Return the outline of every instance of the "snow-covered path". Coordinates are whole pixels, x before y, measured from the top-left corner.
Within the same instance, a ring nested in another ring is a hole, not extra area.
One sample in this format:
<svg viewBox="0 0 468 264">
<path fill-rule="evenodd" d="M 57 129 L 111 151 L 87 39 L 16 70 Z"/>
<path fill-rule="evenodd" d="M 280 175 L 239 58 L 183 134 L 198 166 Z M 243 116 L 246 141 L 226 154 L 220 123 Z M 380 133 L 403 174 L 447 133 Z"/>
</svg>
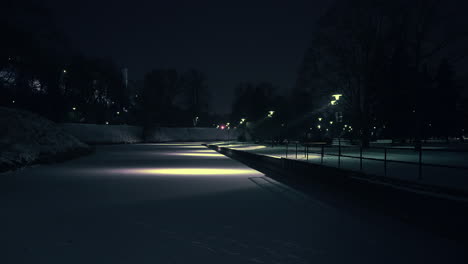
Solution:
<svg viewBox="0 0 468 264">
<path fill-rule="evenodd" d="M 467 263 L 467 257 L 463 246 L 402 223 L 364 213 L 353 214 L 351 209 L 344 211 L 289 188 L 250 168 L 195 143 L 149 144 L 102 146 L 91 156 L 60 164 L 38 166 L 0 175 L 0 263 L 270 263 Z"/>
</svg>

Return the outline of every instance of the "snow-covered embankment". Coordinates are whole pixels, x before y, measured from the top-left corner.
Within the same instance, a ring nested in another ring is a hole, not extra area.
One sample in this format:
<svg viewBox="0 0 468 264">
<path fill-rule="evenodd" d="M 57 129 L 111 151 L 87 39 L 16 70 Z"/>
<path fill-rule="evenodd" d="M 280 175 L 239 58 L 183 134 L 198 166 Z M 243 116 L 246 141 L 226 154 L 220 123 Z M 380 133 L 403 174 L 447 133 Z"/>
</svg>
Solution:
<svg viewBox="0 0 468 264">
<path fill-rule="evenodd" d="M 74 136 L 83 142 L 90 144 L 124 144 L 139 143 L 143 142 L 143 130 L 141 127 L 124 125 L 102 125 L 92 124 L 70 123 L 64 123 L 59 126 L 68 133 Z"/>
<path fill-rule="evenodd" d="M 36 163 L 45 162 L 51 162 L 63 160 L 91 152 L 91 148 L 74 137 L 68 134 L 54 123 L 38 115 L 27 111 L 15 109 L 0 107 L 0 122 L 1 126 L 0 133 L 0 172 Z"/>
</svg>

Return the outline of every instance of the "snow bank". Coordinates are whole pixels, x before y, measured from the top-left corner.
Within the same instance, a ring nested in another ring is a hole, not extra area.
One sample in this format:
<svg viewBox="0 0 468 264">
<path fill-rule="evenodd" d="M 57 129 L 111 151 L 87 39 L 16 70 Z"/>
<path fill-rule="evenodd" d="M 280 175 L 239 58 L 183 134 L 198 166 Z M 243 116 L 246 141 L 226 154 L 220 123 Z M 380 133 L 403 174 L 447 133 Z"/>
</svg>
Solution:
<svg viewBox="0 0 468 264">
<path fill-rule="evenodd" d="M 48 162 L 61 160 L 82 154 L 90 152 L 91 148 L 74 137 L 68 134 L 57 126 L 56 124 L 40 116 L 26 111 L 15 109 L 0 107 L 0 124 L 2 124 L 0 131 L 0 171 L 4 171 L 34 163 L 43 162 Z"/>
<path fill-rule="evenodd" d="M 150 129 L 146 134 L 146 142 L 157 142 L 180 141 L 207 141 L 226 140 L 230 140 L 237 139 L 239 133 L 235 130 L 222 130 L 214 128 L 174 128 L 161 127 Z"/>
<path fill-rule="evenodd" d="M 222 130 L 214 128 L 196 128 L 192 127 L 188 128 L 180 128 L 158 127 L 149 129 L 143 133 L 143 128 L 138 126 L 116 125 L 75 124 L 69 123 L 59 125 L 67 132 L 83 142 L 90 144 L 114 144 L 129 143 L 152 142 L 188 141 L 205 141 L 228 140 L 237 139 L 239 133 L 235 130 Z"/>
<path fill-rule="evenodd" d="M 136 143 L 143 142 L 142 133 L 142 127 L 123 125 L 106 125 L 86 124 L 66 123 L 60 125 L 66 132 L 74 136 L 83 142 L 90 144 L 109 144 Z"/>
</svg>

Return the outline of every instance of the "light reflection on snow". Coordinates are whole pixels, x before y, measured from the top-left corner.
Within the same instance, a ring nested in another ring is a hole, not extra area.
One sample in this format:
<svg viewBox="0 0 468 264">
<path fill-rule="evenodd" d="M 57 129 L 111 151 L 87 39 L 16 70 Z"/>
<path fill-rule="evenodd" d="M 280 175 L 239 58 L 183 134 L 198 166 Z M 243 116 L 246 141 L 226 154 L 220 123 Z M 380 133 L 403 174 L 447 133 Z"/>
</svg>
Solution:
<svg viewBox="0 0 468 264">
<path fill-rule="evenodd" d="M 216 153 L 175 153 L 170 155 L 181 156 L 191 156 L 208 157 L 225 157 L 224 155 Z"/>
<path fill-rule="evenodd" d="M 266 148 L 266 146 L 246 146 L 244 147 L 234 147 L 231 149 L 242 150 L 254 150 Z"/>
<path fill-rule="evenodd" d="M 152 144 L 150 145 L 159 146 L 201 146 L 201 144 L 195 143 L 154 143 L 156 144 Z"/>
<path fill-rule="evenodd" d="M 202 150 L 194 150 L 190 152 L 203 153 L 216 153 L 216 151 L 209 149 L 206 149 Z"/>
<path fill-rule="evenodd" d="M 138 169 L 136 168 L 134 169 L 121 169 L 117 171 L 120 173 L 124 173 L 146 175 L 232 175 L 261 174 L 260 172 L 251 169 L 217 168 L 142 168 Z"/>
<path fill-rule="evenodd" d="M 174 146 L 166 145 L 162 145 L 165 146 L 170 146 L 170 148 L 179 149 L 206 149 L 206 147 L 201 145 L 172 145 Z"/>
</svg>

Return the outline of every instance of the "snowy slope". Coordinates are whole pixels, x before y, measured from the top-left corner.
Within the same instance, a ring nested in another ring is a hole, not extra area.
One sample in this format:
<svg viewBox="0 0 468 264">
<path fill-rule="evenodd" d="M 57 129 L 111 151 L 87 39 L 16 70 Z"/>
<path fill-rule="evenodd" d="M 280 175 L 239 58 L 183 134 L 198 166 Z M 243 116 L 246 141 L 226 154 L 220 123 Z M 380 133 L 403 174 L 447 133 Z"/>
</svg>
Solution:
<svg viewBox="0 0 468 264">
<path fill-rule="evenodd" d="M 0 122 L 1 126 L 0 133 L 0 171 L 6 171 L 18 167 L 39 162 L 47 162 L 60 160 L 83 153 L 90 152 L 90 147 L 78 140 L 61 129 L 57 127 L 55 123 L 35 114 L 22 110 L 0 107 Z"/>
</svg>

